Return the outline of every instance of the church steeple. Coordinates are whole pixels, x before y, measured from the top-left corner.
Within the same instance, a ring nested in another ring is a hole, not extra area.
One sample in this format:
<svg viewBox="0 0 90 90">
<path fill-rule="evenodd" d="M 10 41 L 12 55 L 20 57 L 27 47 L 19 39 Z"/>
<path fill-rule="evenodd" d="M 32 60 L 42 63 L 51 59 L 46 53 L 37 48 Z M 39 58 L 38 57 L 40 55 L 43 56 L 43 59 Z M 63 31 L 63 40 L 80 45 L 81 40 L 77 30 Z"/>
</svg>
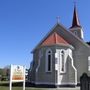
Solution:
<svg viewBox="0 0 90 90">
<path fill-rule="evenodd" d="M 73 19 L 71 28 L 76 27 L 81 27 L 79 20 L 78 15 L 76 8 L 76 5 L 74 5 L 74 8 Z"/>
<path fill-rule="evenodd" d="M 79 38 L 82 39 L 83 39 L 83 31 L 81 26 L 79 20 L 78 14 L 76 9 L 76 5 L 74 5 L 74 11 L 73 15 L 72 26 L 70 27 L 70 31 Z"/>
</svg>

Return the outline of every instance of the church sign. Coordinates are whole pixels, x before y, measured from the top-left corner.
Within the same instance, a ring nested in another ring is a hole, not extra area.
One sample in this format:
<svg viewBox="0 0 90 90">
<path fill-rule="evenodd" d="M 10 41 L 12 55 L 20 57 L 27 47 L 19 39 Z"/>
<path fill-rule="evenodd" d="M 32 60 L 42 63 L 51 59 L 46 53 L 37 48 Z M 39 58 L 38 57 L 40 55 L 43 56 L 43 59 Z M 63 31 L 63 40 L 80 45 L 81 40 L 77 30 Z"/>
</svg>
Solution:
<svg viewBox="0 0 90 90">
<path fill-rule="evenodd" d="M 18 81 L 16 82 L 20 81 L 23 81 L 24 79 L 24 73 L 23 66 L 19 66 L 15 65 L 12 67 L 12 81 Z"/>
<path fill-rule="evenodd" d="M 25 67 L 20 65 L 11 65 L 10 70 L 10 90 L 12 90 L 12 82 L 23 82 L 23 90 L 25 90 Z"/>
</svg>

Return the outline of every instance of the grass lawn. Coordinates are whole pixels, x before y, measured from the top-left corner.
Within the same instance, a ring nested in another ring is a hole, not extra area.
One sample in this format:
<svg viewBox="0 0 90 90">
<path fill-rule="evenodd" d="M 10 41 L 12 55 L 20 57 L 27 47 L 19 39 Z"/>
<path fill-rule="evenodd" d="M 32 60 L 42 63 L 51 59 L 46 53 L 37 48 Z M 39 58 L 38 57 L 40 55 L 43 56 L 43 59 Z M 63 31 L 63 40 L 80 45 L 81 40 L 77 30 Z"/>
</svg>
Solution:
<svg viewBox="0 0 90 90">
<path fill-rule="evenodd" d="M 4 87 L 0 86 L 0 90 L 9 90 L 9 87 Z M 12 90 L 22 90 L 22 87 L 13 87 Z"/>
<path fill-rule="evenodd" d="M 52 89 L 48 88 L 33 88 L 29 87 L 28 89 L 27 86 L 25 90 L 80 90 L 80 88 L 50 88 Z M 13 87 L 12 90 L 23 90 L 23 88 L 21 87 Z M 9 87 L 6 87 L 0 86 L 0 90 L 9 90 Z"/>
<path fill-rule="evenodd" d="M 80 90 L 80 88 L 79 87 L 75 88 L 38 88 L 30 87 L 26 87 L 26 89 L 24 90 Z M 9 86 L 4 86 L 0 85 L 0 90 L 9 90 Z M 12 90 L 23 90 L 23 88 L 21 87 L 16 86 L 18 87 L 13 87 Z M 4 82 L 0 82 L 0 84 L 4 84 L 9 83 L 8 81 L 6 82 L 5 80 Z"/>
<path fill-rule="evenodd" d="M 24 90 L 52 90 L 50 89 L 38 88 L 27 88 Z M 13 87 L 12 90 L 23 90 L 23 88 L 21 87 Z M 4 87 L 0 86 L 0 90 L 9 90 L 9 87 Z"/>
</svg>

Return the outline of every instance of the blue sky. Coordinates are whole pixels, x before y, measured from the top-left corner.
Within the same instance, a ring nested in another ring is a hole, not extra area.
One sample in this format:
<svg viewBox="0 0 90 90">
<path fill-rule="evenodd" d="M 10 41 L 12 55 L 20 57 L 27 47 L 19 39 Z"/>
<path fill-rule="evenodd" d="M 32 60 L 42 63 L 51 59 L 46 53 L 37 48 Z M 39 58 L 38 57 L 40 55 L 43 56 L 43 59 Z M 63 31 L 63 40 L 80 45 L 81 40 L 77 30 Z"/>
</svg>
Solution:
<svg viewBox="0 0 90 90">
<path fill-rule="evenodd" d="M 27 68 L 29 68 L 30 62 L 33 59 L 32 56 L 31 52 L 32 50 L 48 31 L 55 25 L 57 16 L 60 16 L 60 23 L 61 23 L 67 28 L 69 28 L 71 25 L 72 20 L 73 8 L 74 4 L 73 3 L 75 0 L 4 0 L 0 0 L 0 67 L 4 67 L 11 64 L 15 64 L 26 65 Z M 90 0 L 77 0 L 75 1 L 77 1 L 77 8 L 79 16 L 80 22 L 84 30 L 84 33 L 85 41 L 89 41 L 90 39 Z"/>
</svg>

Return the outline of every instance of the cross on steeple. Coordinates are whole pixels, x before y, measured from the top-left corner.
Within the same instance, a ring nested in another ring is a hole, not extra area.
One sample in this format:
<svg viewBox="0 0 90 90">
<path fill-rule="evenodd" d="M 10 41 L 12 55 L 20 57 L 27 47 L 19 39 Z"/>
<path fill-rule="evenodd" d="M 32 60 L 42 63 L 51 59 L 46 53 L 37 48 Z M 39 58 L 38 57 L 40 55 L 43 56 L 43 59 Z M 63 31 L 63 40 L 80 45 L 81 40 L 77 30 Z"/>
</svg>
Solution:
<svg viewBox="0 0 90 90">
<path fill-rule="evenodd" d="M 60 16 L 57 16 L 56 19 L 57 19 L 57 23 L 59 23 L 60 19 Z"/>
</svg>

